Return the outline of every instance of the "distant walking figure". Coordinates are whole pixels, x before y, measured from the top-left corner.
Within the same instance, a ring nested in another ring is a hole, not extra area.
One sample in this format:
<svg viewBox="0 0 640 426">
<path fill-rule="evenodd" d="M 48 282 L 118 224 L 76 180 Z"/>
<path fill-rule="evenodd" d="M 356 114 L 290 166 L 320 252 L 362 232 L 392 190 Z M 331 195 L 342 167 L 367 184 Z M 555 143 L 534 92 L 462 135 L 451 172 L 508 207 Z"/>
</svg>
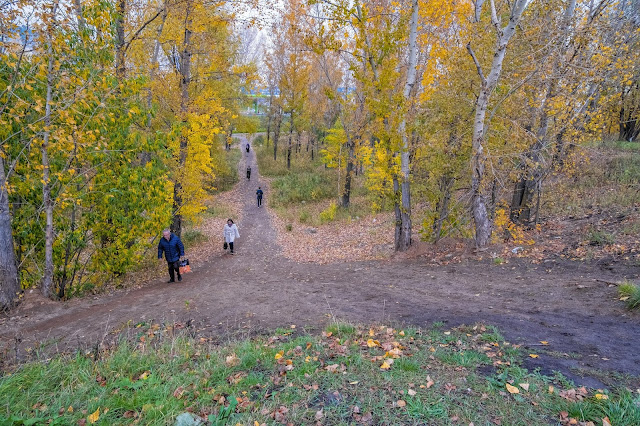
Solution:
<svg viewBox="0 0 640 426">
<path fill-rule="evenodd" d="M 179 269 L 179 261 L 181 256 L 184 256 L 184 246 L 179 237 L 171 233 L 169 229 L 165 229 L 163 232 L 163 237 L 160 241 L 158 247 L 158 260 L 162 259 L 162 255 L 164 251 L 164 256 L 167 262 L 170 279 L 169 283 L 175 282 L 175 272 L 177 272 L 178 281 L 181 281 L 182 279 Z"/>
<path fill-rule="evenodd" d="M 262 188 L 260 186 L 256 192 L 257 198 L 257 203 L 258 207 L 260 207 L 262 203 L 263 193 L 264 192 L 260 189 Z"/>
<path fill-rule="evenodd" d="M 237 226 L 234 223 L 232 219 L 228 219 L 227 223 L 224 227 L 223 232 L 225 243 L 225 250 L 226 248 L 227 244 L 230 250 L 230 254 L 234 255 L 234 242 L 235 238 L 239 238 L 240 237 Z"/>
<path fill-rule="evenodd" d="M 250 150 L 250 146 L 247 142 L 246 147 L 246 151 L 248 154 Z"/>
<path fill-rule="evenodd" d="M 246 174 L 247 179 L 250 180 L 251 171 L 251 167 L 247 167 Z"/>
</svg>

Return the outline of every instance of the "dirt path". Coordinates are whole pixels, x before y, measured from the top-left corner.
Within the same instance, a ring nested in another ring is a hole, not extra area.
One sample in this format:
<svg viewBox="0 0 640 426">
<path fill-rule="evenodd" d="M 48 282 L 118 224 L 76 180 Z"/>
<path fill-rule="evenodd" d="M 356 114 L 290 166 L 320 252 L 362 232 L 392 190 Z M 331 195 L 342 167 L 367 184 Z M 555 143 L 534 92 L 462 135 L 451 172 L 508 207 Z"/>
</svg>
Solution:
<svg viewBox="0 0 640 426">
<path fill-rule="evenodd" d="M 578 382 L 596 387 L 602 386 L 599 371 L 640 375 L 640 315 L 626 311 L 616 297 L 616 289 L 604 283 L 637 276 L 638 268 L 619 269 L 594 265 L 549 261 L 541 265 L 514 263 L 499 265 L 471 262 L 441 267 L 426 266 L 420 261 L 359 262 L 327 265 L 299 264 L 280 256 L 268 208 L 256 206 L 255 191 L 260 184 L 264 190 L 267 203 L 270 195 L 267 182 L 261 179 L 252 149 L 239 164 L 241 180 L 237 191 L 244 199 L 242 219 L 238 224 L 240 235 L 235 256 L 223 255 L 222 251 L 211 253 L 209 263 L 193 266 L 194 271 L 181 284 L 166 284 L 163 280 L 140 289 L 62 303 L 26 304 L 0 320 L 0 357 L 14 357 L 18 337 L 18 357 L 37 342 L 59 350 L 81 346 L 92 347 L 109 331 L 129 321 L 192 321 L 201 334 L 218 336 L 233 332 L 253 332 L 295 325 L 300 329 L 318 328 L 334 319 L 358 322 L 403 323 L 425 327 L 438 320 L 449 326 L 482 322 L 498 326 L 508 340 L 540 353 L 539 359 L 530 359 L 528 367 L 540 367 L 546 374 L 558 369 Z M 245 179 L 246 164 L 252 167 L 252 181 Z M 582 378 L 575 374 L 579 369 L 588 376 Z M 541 346 L 539 341 L 549 341 L 548 346 Z"/>
</svg>

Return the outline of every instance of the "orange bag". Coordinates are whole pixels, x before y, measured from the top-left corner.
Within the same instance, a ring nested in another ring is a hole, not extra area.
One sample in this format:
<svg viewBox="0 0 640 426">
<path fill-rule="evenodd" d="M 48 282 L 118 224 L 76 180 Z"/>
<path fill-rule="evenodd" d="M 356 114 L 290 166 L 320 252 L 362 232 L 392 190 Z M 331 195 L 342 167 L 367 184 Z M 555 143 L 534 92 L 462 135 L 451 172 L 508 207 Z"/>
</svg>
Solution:
<svg viewBox="0 0 640 426">
<path fill-rule="evenodd" d="M 181 275 L 186 273 L 190 273 L 192 271 L 191 270 L 188 259 L 184 259 L 186 260 L 180 261 L 179 268 L 179 272 Z"/>
</svg>

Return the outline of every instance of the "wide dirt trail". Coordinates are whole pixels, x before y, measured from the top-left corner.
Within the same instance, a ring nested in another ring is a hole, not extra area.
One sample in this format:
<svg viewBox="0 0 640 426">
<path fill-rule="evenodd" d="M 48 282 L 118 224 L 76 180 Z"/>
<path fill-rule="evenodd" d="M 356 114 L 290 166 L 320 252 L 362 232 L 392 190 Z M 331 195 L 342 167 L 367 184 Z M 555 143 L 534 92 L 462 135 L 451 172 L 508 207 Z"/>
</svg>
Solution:
<svg viewBox="0 0 640 426">
<path fill-rule="evenodd" d="M 322 265 L 296 263 L 280 256 L 268 208 L 256 206 L 255 190 L 262 185 L 267 203 L 270 195 L 267 182 L 260 179 L 253 149 L 238 164 L 241 178 L 237 192 L 244 202 L 242 219 L 237 222 L 241 237 L 236 243 L 237 255 L 222 255 L 222 229 L 220 233 L 220 248 L 205 265 L 193 265 L 194 272 L 186 276 L 182 283 L 168 284 L 161 281 L 137 290 L 121 291 L 101 297 L 31 308 L 19 308 L 0 323 L 0 356 L 15 356 L 16 337 L 20 338 L 18 353 L 38 342 L 59 350 L 94 346 L 109 331 L 130 321 L 191 322 L 201 335 L 224 336 L 236 332 L 258 332 L 295 324 L 297 329 L 318 328 L 335 319 L 356 322 L 375 322 L 427 326 L 436 321 L 444 321 L 448 326 L 481 322 L 498 326 L 508 340 L 541 352 L 540 358 L 528 360 L 528 367 L 540 367 L 546 374 L 558 369 L 581 383 L 594 386 L 602 385 L 595 377 L 576 377 L 574 369 L 594 369 L 640 375 L 640 315 L 626 311 L 616 297 L 616 289 L 604 283 L 637 276 L 638 268 L 615 269 L 611 267 L 550 261 L 541 265 L 522 263 L 499 265 L 474 262 L 438 267 L 426 266 L 421 260 L 368 262 Z M 248 182 L 244 176 L 247 164 L 252 166 L 252 178 Z M 549 341 L 549 346 L 541 347 L 539 341 Z"/>
</svg>

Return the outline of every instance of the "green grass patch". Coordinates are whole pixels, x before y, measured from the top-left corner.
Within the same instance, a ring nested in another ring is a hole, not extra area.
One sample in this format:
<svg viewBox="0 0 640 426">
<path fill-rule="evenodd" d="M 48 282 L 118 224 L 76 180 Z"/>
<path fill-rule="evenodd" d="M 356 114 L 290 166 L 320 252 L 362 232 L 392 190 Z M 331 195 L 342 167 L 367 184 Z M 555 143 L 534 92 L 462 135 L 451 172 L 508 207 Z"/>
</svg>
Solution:
<svg viewBox="0 0 640 426">
<path fill-rule="evenodd" d="M 623 282 L 619 287 L 619 293 L 621 300 L 625 301 L 626 304 L 629 309 L 634 309 L 640 307 L 640 288 L 636 285 L 632 283 L 628 282 Z"/>
<path fill-rule="evenodd" d="M 270 335 L 215 345 L 205 338 L 180 333 L 175 327 L 156 324 L 140 324 L 126 331 L 130 338 L 101 351 L 97 360 L 92 353 L 79 353 L 21 365 L 0 377 L 0 424 L 44 424 L 67 425 L 94 420 L 100 425 L 123 424 L 174 425 L 177 418 L 197 417 L 209 424 L 313 424 L 319 421 L 325 424 L 497 424 L 511 425 L 568 423 L 571 419 L 598 424 L 607 416 L 613 425 L 640 425 L 640 396 L 627 389 L 599 390 L 578 390 L 561 375 L 550 377 L 530 372 L 518 365 L 523 361 L 518 352 L 505 355 L 511 345 L 501 339 L 486 339 L 496 330 L 478 326 L 443 330 L 399 329 L 332 323 L 320 334 L 301 334 L 294 328 L 283 328 Z M 490 363 L 498 372 L 487 377 L 476 369 Z"/>
</svg>

